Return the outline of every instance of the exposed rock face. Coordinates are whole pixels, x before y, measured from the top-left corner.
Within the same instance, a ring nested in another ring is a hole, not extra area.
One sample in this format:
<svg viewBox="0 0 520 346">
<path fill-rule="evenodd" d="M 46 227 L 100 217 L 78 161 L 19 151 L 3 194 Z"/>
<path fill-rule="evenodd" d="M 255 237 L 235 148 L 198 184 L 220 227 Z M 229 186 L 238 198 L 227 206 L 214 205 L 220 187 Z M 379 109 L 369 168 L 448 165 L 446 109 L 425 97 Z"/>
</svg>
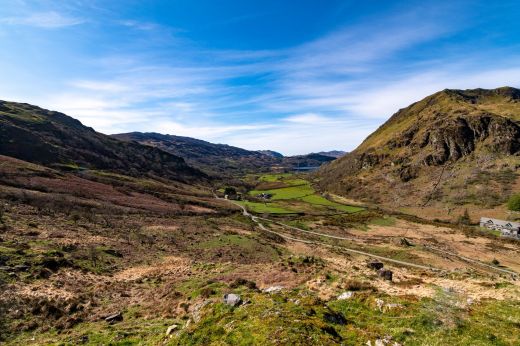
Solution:
<svg viewBox="0 0 520 346">
<path fill-rule="evenodd" d="M 479 173 L 499 175 L 503 172 L 511 172 L 509 186 L 511 186 L 520 167 L 520 90 L 512 88 L 501 88 L 492 90 L 443 90 L 397 112 L 354 151 L 323 167 L 318 172 L 322 189 L 369 201 L 395 203 L 396 198 L 404 205 L 419 205 L 430 198 L 433 190 L 436 194 L 435 198 L 442 199 L 449 196 L 448 186 L 443 179 L 473 181 Z M 496 184 L 492 182 L 489 187 L 497 190 L 498 195 L 506 193 L 499 185 L 506 182 L 499 177 Z M 385 191 L 394 191 L 393 195 L 385 196 Z M 438 183 L 441 189 L 435 188 Z"/>
<path fill-rule="evenodd" d="M 236 294 L 230 293 L 231 294 L 226 294 L 223 299 L 224 303 L 233 307 L 239 306 L 242 302 L 242 300 L 240 296 Z"/>
</svg>

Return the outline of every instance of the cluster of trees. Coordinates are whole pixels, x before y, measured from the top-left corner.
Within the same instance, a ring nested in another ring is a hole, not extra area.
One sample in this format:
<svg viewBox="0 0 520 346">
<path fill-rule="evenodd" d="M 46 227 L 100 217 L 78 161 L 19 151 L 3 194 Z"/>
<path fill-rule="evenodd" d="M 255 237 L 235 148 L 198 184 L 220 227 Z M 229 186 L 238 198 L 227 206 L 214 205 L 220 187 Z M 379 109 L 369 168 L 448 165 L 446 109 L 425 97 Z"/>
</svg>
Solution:
<svg viewBox="0 0 520 346">
<path fill-rule="evenodd" d="M 509 199 L 507 205 L 509 210 L 514 211 L 520 211 L 520 193 L 515 193 L 517 194 L 513 194 Z"/>
</svg>

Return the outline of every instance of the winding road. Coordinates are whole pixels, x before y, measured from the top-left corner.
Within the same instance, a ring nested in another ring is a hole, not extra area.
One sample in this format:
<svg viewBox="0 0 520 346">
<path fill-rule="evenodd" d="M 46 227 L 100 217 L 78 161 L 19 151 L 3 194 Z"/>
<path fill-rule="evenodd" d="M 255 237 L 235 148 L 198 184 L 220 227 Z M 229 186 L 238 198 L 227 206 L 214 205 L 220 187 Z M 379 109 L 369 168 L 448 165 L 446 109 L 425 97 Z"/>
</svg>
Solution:
<svg viewBox="0 0 520 346">
<path fill-rule="evenodd" d="M 314 244 L 332 248 L 337 248 L 347 252 L 361 255 L 372 258 L 405 266 L 417 268 L 437 272 L 442 272 L 443 270 L 431 266 L 427 266 L 394 259 L 338 245 L 333 245 L 325 243 L 308 240 L 292 237 L 282 233 L 274 231 L 266 227 L 260 220 L 262 220 L 299 232 L 339 240 L 356 240 L 351 237 L 350 238 L 331 235 L 323 233 L 305 230 L 297 227 L 292 226 L 273 220 L 253 215 L 247 211 L 245 207 L 231 200 L 221 198 L 215 195 L 215 198 L 226 201 L 242 209 L 243 215 L 250 218 L 262 230 L 276 235 L 288 240 L 309 244 Z M 512 275 L 514 278 L 518 277 L 518 273 L 506 269 L 500 268 L 469 258 L 460 255 L 452 252 L 428 246 L 423 246 L 424 249 L 431 251 L 438 252 L 458 258 L 464 261 L 503 273 Z"/>
<path fill-rule="evenodd" d="M 269 229 L 258 220 L 264 220 L 296 231 L 339 240 L 352 240 L 351 238 L 347 238 L 329 235 L 327 234 L 309 231 L 268 219 L 252 215 L 245 207 L 231 200 L 220 198 L 216 196 L 217 199 L 224 200 L 241 208 L 244 216 L 248 217 L 259 226 L 258 227 L 264 231 L 271 233 L 286 239 L 298 242 L 310 244 L 315 244 L 328 247 L 341 249 L 347 252 L 353 253 L 377 259 L 384 261 L 406 266 L 437 272 L 441 271 L 440 269 L 429 266 L 421 265 L 403 261 L 397 260 L 390 258 L 373 254 L 366 252 L 349 248 L 344 246 L 326 244 L 326 243 L 319 242 L 296 238 Z"/>
</svg>

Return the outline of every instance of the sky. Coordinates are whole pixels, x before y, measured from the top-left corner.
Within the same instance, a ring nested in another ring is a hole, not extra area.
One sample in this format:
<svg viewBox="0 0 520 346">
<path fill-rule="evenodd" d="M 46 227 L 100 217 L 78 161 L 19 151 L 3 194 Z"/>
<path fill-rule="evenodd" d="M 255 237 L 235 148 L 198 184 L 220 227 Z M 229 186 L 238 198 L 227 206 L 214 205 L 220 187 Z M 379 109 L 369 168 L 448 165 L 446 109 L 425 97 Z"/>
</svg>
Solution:
<svg viewBox="0 0 520 346">
<path fill-rule="evenodd" d="M 473 1 L 465 0 L 437 1 L 235 0 L 151 0 L 147 1 L 125 0 L 0 0 L 0 99 L 28 103 L 63 112 L 106 134 L 135 131 L 173 134 L 233 145 L 253 150 L 268 149 L 290 155 L 329 150 L 351 150 L 399 109 L 445 88 L 494 88 L 504 86 L 520 87 L 520 6 L 517 1 Z"/>
</svg>

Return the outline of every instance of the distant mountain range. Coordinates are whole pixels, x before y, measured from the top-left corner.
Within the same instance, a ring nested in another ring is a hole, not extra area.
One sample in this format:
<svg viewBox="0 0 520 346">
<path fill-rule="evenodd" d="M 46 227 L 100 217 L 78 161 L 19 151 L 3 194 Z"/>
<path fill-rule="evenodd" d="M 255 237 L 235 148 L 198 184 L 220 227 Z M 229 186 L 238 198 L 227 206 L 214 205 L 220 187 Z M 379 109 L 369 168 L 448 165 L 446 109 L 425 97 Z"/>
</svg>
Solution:
<svg viewBox="0 0 520 346">
<path fill-rule="evenodd" d="M 113 135 L 111 137 L 124 141 L 136 142 L 145 145 L 155 147 L 183 158 L 191 165 L 198 168 L 207 173 L 216 176 L 228 176 L 258 172 L 266 172 L 275 169 L 281 170 L 307 166 L 317 167 L 327 162 L 334 160 L 334 156 L 318 154 L 313 154 L 285 157 L 281 154 L 270 150 L 251 151 L 236 147 L 223 144 L 216 144 L 201 140 L 187 137 L 150 133 L 133 132 Z"/>
<path fill-rule="evenodd" d="M 289 157 L 273 151 L 251 151 L 223 144 L 215 144 L 193 138 L 153 133 L 142 133 L 136 132 L 110 136 L 99 133 L 73 118 L 62 113 L 46 110 L 30 104 L 0 101 L 0 154 L 31 162 L 65 170 L 99 169 L 137 176 L 150 175 L 188 182 L 208 179 L 208 175 L 215 177 L 229 177 L 239 174 L 269 171 L 273 169 L 282 170 L 300 166 L 319 166 L 323 163 L 331 161 L 334 157 L 318 154 L 313 154 Z"/>
<path fill-rule="evenodd" d="M 334 158 L 338 158 L 346 154 L 346 152 L 344 151 L 334 150 L 332 151 L 326 151 L 318 152 L 317 154 L 325 156 L 329 156 Z"/>
<path fill-rule="evenodd" d="M 353 151 L 323 167 L 318 172 L 322 189 L 366 201 L 395 207 L 426 206 L 432 205 L 451 206 L 471 204 L 483 207 L 494 207 L 504 202 L 515 188 L 520 185 L 520 90 L 508 87 L 489 90 L 482 89 L 466 90 L 442 90 L 397 112 Z"/>
</svg>

